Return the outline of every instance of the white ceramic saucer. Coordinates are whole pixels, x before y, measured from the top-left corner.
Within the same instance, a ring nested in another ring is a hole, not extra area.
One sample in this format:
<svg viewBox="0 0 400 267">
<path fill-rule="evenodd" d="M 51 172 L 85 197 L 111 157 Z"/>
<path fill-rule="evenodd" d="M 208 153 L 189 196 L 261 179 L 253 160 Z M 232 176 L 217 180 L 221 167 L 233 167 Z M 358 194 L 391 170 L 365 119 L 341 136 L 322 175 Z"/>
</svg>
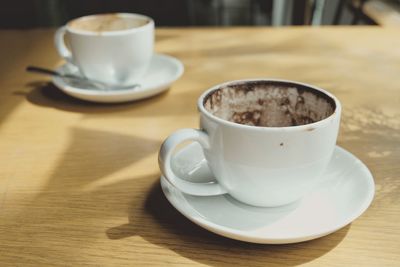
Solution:
<svg viewBox="0 0 400 267">
<path fill-rule="evenodd" d="M 167 55 L 155 54 L 152 59 L 147 73 L 143 76 L 139 82 L 140 86 L 131 89 L 103 91 L 93 88 L 80 88 L 75 84 L 68 80 L 57 77 L 53 77 L 53 83 L 65 93 L 74 97 L 85 100 L 94 102 L 113 103 L 123 102 L 137 100 L 150 97 L 160 93 L 168 89 L 172 83 L 178 79 L 183 74 L 184 68 L 182 63 L 177 59 Z M 62 73 L 71 73 L 77 75 L 79 75 L 77 68 L 68 64 L 64 64 L 57 70 Z"/>
<path fill-rule="evenodd" d="M 349 224 L 363 213 L 368 207 L 372 201 L 375 188 L 373 178 L 367 167 L 353 155 L 340 147 L 336 147 L 331 161 L 319 185 L 312 193 L 295 203 L 280 207 L 272 208 L 259 208 L 240 203 L 227 195 L 208 197 L 202 197 L 186 195 L 171 185 L 165 178 L 161 176 L 161 183 L 164 194 L 172 205 L 185 216 L 193 222 L 210 231 L 229 238 L 255 243 L 274 244 L 294 243 L 313 239 L 327 235 Z M 201 149 L 197 143 L 192 143 L 184 148 L 175 155 L 172 165 L 174 171 L 185 179 L 198 182 L 210 181 L 211 175 Z"/>
</svg>

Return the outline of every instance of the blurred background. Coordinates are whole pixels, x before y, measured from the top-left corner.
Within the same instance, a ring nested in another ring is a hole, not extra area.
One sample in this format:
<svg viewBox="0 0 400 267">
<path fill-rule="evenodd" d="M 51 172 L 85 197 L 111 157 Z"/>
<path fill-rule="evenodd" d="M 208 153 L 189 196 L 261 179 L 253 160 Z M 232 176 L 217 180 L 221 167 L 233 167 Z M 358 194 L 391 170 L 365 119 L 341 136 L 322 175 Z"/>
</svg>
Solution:
<svg viewBox="0 0 400 267">
<path fill-rule="evenodd" d="M 273 26 L 296 25 L 365 25 L 376 24 L 384 26 L 400 25 L 400 0 L 268 0 L 149 0 L 143 1 L 133 0 L 12 0 L 1 0 L 2 6 L 0 10 L 0 28 L 21 29 L 43 27 L 53 27 L 61 25 L 74 18 L 86 15 L 98 13 L 121 12 L 140 13 L 148 15 L 154 18 L 158 26 L 221 26 L 244 25 L 269 25 Z"/>
</svg>

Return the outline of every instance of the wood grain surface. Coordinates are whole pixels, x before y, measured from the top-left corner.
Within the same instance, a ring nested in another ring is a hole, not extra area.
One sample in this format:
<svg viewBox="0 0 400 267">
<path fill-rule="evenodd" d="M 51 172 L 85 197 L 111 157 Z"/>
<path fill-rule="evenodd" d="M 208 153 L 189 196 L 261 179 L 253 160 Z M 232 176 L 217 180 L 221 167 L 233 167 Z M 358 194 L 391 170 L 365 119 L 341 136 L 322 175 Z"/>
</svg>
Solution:
<svg viewBox="0 0 400 267">
<path fill-rule="evenodd" d="M 0 266 L 81 266 L 85 265 L 106 266 L 296 266 L 400 266 L 400 37 L 398 29 L 383 29 L 378 27 L 296 28 L 242 28 L 158 29 L 156 35 L 156 51 L 177 57 L 185 64 L 185 73 L 167 92 L 153 98 L 132 103 L 108 105 L 90 103 L 74 99 L 62 93 L 52 85 L 46 77 L 25 73 L 24 68 L 29 64 L 53 68 L 61 62 L 53 46 L 53 30 L 0 31 Z M 371 169 L 376 183 L 376 196 L 370 208 L 358 219 L 343 229 L 320 239 L 292 245 L 257 245 L 232 240 L 210 233 L 195 225 L 182 216 L 167 202 L 160 189 L 157 155 L 160 144 L 173 131 L 185 127 L 198 127 L 196 101 L 201 92 L 213 85 L 230 80 L 255 77 L 271 77 L 295 80 L 317 85 L 334 93 L 343 103 L 343 116 L 338 144 L 356 155 Z"/>
</svg>

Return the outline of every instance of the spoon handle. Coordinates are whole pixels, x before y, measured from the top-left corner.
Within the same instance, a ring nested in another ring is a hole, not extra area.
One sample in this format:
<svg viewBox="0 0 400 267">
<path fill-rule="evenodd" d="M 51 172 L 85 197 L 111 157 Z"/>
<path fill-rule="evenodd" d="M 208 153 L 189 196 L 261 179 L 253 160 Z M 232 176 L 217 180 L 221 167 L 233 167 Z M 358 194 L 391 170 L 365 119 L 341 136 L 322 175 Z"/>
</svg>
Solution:
<svg viewBox="0 0 400 267">
<path fill-rule="evenodd" d="M 79 80 L 86 80 L 85 78 L 81 77 L 71 74 L 64 74 L 48 69 L 35 66 L 27 66 L 25 71 L 37 73 L 54 76 L 58 76 L 58 77 L 74 79 Z"/>
<path fill-rule="evenodd" d="M 55 71 L 39 67 L 33 66 L 27 66 L 26 69 L 26 71 L 40 73 L 55 76 L 63 76 L 63 75 Z"/>
<path fill-rule="evenodd" d="M 73 74 L 65 74 L 55 71 L 48 69 L 35 66 L 27 66 L 25 71 L 31 72 L 60 77 L 68 79 L 71 79 L 82 83 L 83 82 L 87 86 L 93 86 L 98 89 L 103 90 L 119 90 L 132 89 L 136 87 L 140 87 L 140 85 L 139 84 L 135 84 L 120 86 L 111 85 L 106 83 L 94 80 L 88 80 L 87 78 L 78 76 Z"/>
</svg>

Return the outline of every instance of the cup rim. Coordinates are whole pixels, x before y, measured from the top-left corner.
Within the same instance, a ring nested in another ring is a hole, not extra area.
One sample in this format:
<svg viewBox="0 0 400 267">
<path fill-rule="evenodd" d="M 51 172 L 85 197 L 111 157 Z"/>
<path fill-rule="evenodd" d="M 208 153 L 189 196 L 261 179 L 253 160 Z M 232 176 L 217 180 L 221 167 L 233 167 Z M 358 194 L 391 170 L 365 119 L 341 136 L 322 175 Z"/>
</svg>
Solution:
<svg viewBox="0 0 400 267">
<path fill-rule="evenodd" d="M 331 122 L 335 118 L 341 114 L 341 103 L 334 95 L 323 89 L 309 84 L 296 81 L 282 79 L 270 78 L 255 78 L 251 79 L 243 79 L 230 81 L 219 84 L 212 87 L 202 93 L 198 100 L 197 104 L 199 112 L 209 119 L 219 124 L 230 127 L 237 128 L 245 130 L 264 131 L 311 131 L 316 129 Z M 331 115 L 321 120 L 315 122 L 302 125 L 292 126 L 271 127 L 269 126 L 256 126 L 241 124 L 225 120 L 218 117 L 212 114 L 204 108 L 204 99 L 213 92 L 224 86 L 225 86 L 243 83 L 247 83 L 248 82 L 278 82 L 307 87 L 320 92 L 324 94 L 333 100 L 335 104 L 335 109 Z"/>
<path fill-rule="evenodd" d="M 81 35 L 98 36 L 110 36 L 121 35 L 136 32 L 143 31 L 150 27 L 154 27 L 154 20 L 151 18 L 145 15 L 134 13 L 101 13 L 97 14 L 88 15 L 76 18 L 67 22 L 65 26 L 68 32 Z M 71 23 L 75 21 L 91 19 L 91 18 L 99 16 L 104 16 L 107 15 L 114 15 L 122 17 L 127 17 L 145 19 L 149 21 L 147 23 L 141 26 L 127 29 L 111 31 L 93 31 L 77 29 L 71 27 Z"/>
</svg>

